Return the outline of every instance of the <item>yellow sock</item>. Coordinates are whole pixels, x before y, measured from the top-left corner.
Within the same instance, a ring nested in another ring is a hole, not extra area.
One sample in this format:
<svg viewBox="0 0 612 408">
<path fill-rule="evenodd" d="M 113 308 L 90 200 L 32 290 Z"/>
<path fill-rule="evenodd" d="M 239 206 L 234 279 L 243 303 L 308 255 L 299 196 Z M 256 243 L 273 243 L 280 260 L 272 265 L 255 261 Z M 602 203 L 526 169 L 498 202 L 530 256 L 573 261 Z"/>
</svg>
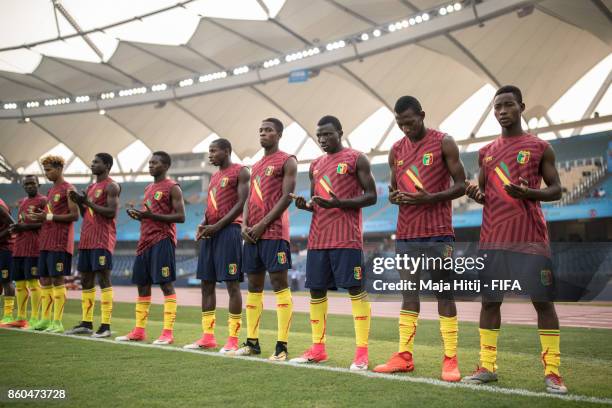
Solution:
<svg viewBox="0 0 612 408">
<path fill-rule="evenodd" d="M 560 329 L 538 329 L 542 350 L 541 356 L 544 367 L 545 375 L 551 374 L 560 375 L 559 369 L 560 363 Z"/>
<path fill-rule="evenodd" d="M 247 338 L 252 339 L 258 339 L 259 335 L 259 329 L 261 316 L 263 309 L 263 293 L 248 292 L 246 302 L 247 333 Z"/>
<path fill-rule="evenodd" d="M 6 296 L 5 294 L 4 299 L 4 311 L 3 318 L 13 318 L 13 314 L 15 297 L 13 296 Z"/>
<path fill-rule="evenodd" d="M 83 289 L 81 294 L 82 302 L 82 322 L 93 322 L 93 317 L 95 302 L 96 292 L 95 287 L 90 289 Z"/>
<path fill-rule="evenodd" d="M 443 341 L 444 348 L 444 352 L 447 357 L 453 357 L 457 354 L 458 332 L 458 321 L 457 316 L 450 317 L 440 316 L 440 330 Z"/>
<path fill-rule="evenodd" d="M 15 282 L 17 305 L 17 320 L 26 320 L 27 316 L 27 304 L 29 296 L 29 293 L 27 288 L 27 284 L 25 280 L 21 280 Z"/>
<path fill-rule="evenodd" d="M 41 290 L 39 279 L 32 279 L 27 281 L 27 286 L 29 290 L 30 294 L 31 312 L 31 318 L 38 320 L 40 317 Z"/>
<path fill-rule="evenodd" d="M 497 341 L 499 333 L 499 329 L 485 329 L 479 328 L 480 338 L 480 345 L 481 349 L 480 354 L 480 365 L 490 371 L 494 372 L 497 368 L 496 362 L 497 350 Z"/>
<path fill-rule="evenodd" d="M 235 314 L 229 313 L 228 318 L 228 336 L 231 337 L 239 337 L 240 330 L 241 326 L 241 313 L 237 314 Z"/>
<path fill-rule="evenodd" d="M 413 353 L 415 335 L 417 330 L 419 313 L 414 311 L 405 310 L 401 310 L 399 320 L 399 353 L 408 352 Z"/>
<path fill-rule="evenodd" d="M 310 319 L 312 334 L 312 344 L 324 344 L 326 341 L 326 323 L 328 308 L 328 301 L 327 297 L 319 299 L 310 299 Z"/>
<path fill-rule="evenodd" d="M 41 286 L 41 297 L 42 319 L 45 320 L 50 320 L 52 316 L 53 306 L 53 286 Z"/>
<path fill-rule="evenodd" d="M 214 310 L 210 311 L 202 312 L 202 330 L 204 334 L 207 334 L 214 335 L 214 331 L 216 319 L 215 314 L 216 312 L 217 311 Z"/>
<path fill-rule="evenodd" d="M 101 290 L 101 323 L 110 325 L 113 307 L 113 287 L 108 287 Z"/>
<path fill-rule="evenodd" d="M 60 285 L 58 286 L 53 286 L 52 292 L 53 294 L 53 305 L 54 303 L 53 312 L 53 320 L 57 321 L 61 321 L 63 317 L 64 308 L 66 301 L 66 289 L 64 285 Z"/>
<path fill-rule="evenodd" d="M 286 288 L 280 291 L 275 292 L 277 304 L 277 341 L 288 343 L 289 330 L 291 325 L 293 306 L 291 292 L 289 288 Z"/>
<path fill-rule="evenodd" d="M 172 294 L 174 295 L 169 295 L 164 297 L 164 311 L 163 330 L 173 330 L 174 325 L 176 317 L 177 307 L 176 294 Z"/>
<path fill-rule="evenodd" d="M 356 347 L 367 347 L 370 328 L 371 313 L 371 309 L 369 301 L 367 297 L 367 292 L 364 291 L 357 295 L 351 296 L 352 312 L 354 321 L 356 340 Z"/>
<path fill-rule="evenodd" d="M 146 297 L 138 297 L 136 304 L 136 328 L 146 328 L 147 323 L 151 304 L 151 295 Z"/>
</svg>

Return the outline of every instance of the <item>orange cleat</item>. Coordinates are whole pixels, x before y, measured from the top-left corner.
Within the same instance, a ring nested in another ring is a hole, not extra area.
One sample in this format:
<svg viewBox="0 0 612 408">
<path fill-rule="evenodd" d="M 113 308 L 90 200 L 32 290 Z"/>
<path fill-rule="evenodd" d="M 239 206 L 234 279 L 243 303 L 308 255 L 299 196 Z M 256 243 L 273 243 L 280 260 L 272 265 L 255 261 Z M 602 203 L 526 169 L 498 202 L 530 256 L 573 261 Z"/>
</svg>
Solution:
<svg viewBox="0 0 612 408">
<path fill-rule="evenodd" d="M 452 357 L 445 356 L 443 361 L 441 379 L 448 382 L 457 382 L 461 380 L 460 372 L 458 366 L 457 356 L 456 355 Z"/>
<path fill-rule="evenodd" d="M 12 322 L 7 324 L 6 326 L 9 327 L 16 328 L 20 328 L 24 329 L 28 328 L 28 321 L 23 319 L 19 320 L 15 320 Z"/>
<path fill-rule="evenodd" d="M 412 354 L 409 352 L 398 353 L 393 354 L 387 363 L 376 366 L 372 371 L 379 373 L 387 373 L 406 372 L 410 372 L 414 370 L 414 364 Z"/>
</svg>

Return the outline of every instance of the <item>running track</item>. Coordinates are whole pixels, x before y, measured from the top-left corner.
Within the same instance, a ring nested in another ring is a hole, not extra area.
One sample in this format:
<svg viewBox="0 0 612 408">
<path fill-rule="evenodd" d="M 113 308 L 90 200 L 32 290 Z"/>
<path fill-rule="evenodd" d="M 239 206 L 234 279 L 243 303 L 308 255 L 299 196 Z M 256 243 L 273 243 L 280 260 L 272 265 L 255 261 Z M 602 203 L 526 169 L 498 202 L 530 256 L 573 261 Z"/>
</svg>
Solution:
<svg viewBox="0 0 612 408">
<path fill-rule="evenodd" d="M 580 304 L 557 304 L 556 308 L 562 327 L 576 327 L 612 329 L 612 306 L 594 306 L 584 303 Z M 507 302 L 502 305 L 502 323 L 509 324 L 517 324 L 536 325 L 536 314 L 530 303 L 515 303 Z M 400 307 L 400 302 L 392 301 L 378 301 L 372 303 L 372 316 L 397 318 Z M 459 321 L 479 322 L 480 303 L 476 302 L 459 302 L 457 305 Z M 178 305 L 191 306 L 199 306 L 201 302 L 200 288 L 176 288 Z M 335 296 L 329 296 L 329 313 L 351 315 L 351 307 L 349 297 Z M 114 301 L 119 302 L 134 302 L 136 295 L 136 288 L 128 286 L 114 286 Z M 421 302 L 420 318 L 432 320 L 438 320 L 437 307 L 436 302 Z M 301 312 L 309 312 L 309 297 L 301 295 L 293 295 L 294 311 Z M 269 310 L 275 310 L 275 298 L 272 292 L 266 292 L 264 298 L 264 309 Z M 221 307 L 226 307 L 228 300 L 227 292 L 223 289 L 217 288 L 217 304 Z M 159 289 L 153 287 L 153 303 L 163 304 L 163 297 Z M 68 299 L 80 299 L 80 291 L 68 291 Z M 243 292 L 243 300 L 246 299 L 246 292 Z"/>
</svg>

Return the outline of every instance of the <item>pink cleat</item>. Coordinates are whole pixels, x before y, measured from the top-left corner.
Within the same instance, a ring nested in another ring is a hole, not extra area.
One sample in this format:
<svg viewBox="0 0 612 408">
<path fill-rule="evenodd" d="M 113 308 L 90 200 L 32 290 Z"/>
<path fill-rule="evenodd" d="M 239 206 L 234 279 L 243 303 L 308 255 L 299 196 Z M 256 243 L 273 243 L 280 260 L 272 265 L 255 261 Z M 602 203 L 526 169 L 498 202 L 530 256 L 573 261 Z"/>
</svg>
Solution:
<svg viewBox="0 0 612 408">
<path fill-rule="evenodd" d="M 223 347 L 219 352 L 219 353 L 224 354 L 234 351 L 238 350 L 239 346 L 238 345 L 238 337 L 230 336 L 229 336 L 226 343 Z"/>
<path fill-rule="evenodd" d="M 350 371 L 366 371 L 368 368 L 369 359 L 368 358 L 368 347 L 367 346 L 363 347 L 357 347 L 355 352 L 355 356 L 353 362 L 350 367 Z"/>
<path fill-rule="evenodd" d="M 328 356 L 325 350 L 325 344 L 319 343 L 314 344 L 299 357 L 291 359 L 290 362 L 300 364 L 305 364 L 322 363 L 328 360 Z"/>
<path fill-rule="evenodd" d="M 144 328 L 135 327 L 131 332 L 126 335 L 117 337 L 116 336 L 115 341 L 142 341 L 146 340 L 146 333 Z"/>
<path fill-rule="evenodd" d="M 195 342 L 191 344 L 186 345 L 182 348 L 187 349 L 209 349 L 216 348 L 217 344 L 215 338 L 213 334 L 204 334 L 201 338 Z"/>
<path fill-rule="evenodd" d="M 152 343 L 155 345 L 168 345 L 174 343 L 173 332 L 172 330 L 164 329 L 161 334 L 159 338 Z"/>
</svg>

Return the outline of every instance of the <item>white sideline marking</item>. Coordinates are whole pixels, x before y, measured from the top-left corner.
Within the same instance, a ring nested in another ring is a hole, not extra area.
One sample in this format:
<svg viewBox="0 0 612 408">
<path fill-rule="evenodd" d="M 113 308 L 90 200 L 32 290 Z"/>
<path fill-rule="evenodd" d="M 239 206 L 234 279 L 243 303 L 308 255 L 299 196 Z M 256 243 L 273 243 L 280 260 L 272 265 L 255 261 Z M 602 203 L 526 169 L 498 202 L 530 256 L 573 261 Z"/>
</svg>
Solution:
<svg viewBox="0 0 612 408">
<path fill-rule="evenodd" d="M 451 383 L 433 378 L 376 373 L 371 371 L 352 371 L 346 368 L 312 364 L 299 364 L 287 362 L 280 362 L 270 361 L 266 359 L 242 356 L 229 356 L 215 352 L 186 349 L 173 346 L 160 346 L 147 343 L 133 342 L 119 342 L 111 340 L 74 335 L 59 334 L 35 331 L 26 331 L 15 328 L 2 328 L 7 330 L 24 333 L 30 333 L 59 336 L 75 339 L 98 342 L 109 344 L 122 345 L 168 351 L 182 352 L 220 358 L 231 359 L 283 366 L 343 373 L 381 379 L 432 385 L 447 388 L 455 388 L 509 395 L 516 395 L 526 397 L 550 398 L 562 400 L 612 405 L 612 399 L 573 394 L 563 395 L 558 395 L 515 388 L 506 388 L 487 385 L 476 385 L 459 382 Z"/>
</svg>

